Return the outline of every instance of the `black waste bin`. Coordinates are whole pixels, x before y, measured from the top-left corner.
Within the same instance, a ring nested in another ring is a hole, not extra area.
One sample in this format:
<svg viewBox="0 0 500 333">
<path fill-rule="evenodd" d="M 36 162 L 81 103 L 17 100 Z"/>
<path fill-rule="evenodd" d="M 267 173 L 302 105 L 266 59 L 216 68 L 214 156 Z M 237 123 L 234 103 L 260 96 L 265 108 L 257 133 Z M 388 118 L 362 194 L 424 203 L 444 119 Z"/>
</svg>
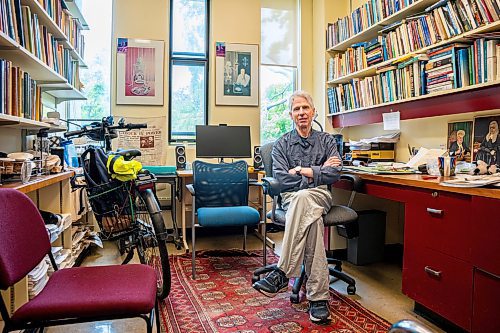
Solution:
<svg viewBox="0 0 500 333">
<path fill-rule="evenodd" d="M 358 265 L 363 265 L 372 263 L 382 261 L 384 256 L 385 237 L 386 213 L 378 210 L 366 210 L 357 212 L 359 217 L 358 221 L 359 229 L 359 235 L 357 238 L 347 239 L 347 258 L 349 262 Z"/>
</svg>

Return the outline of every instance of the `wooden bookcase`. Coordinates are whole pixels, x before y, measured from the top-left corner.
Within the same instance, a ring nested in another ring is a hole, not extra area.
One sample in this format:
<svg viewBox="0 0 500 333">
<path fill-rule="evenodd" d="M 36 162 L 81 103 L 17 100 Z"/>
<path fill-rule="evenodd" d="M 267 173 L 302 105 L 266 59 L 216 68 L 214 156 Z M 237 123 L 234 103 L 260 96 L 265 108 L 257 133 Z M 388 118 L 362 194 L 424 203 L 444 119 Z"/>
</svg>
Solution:
<svg viewBox="0 0 500 333">
<path fill-rule="evenodd" d="M 346 110 L 342 112 L 327 114 L 331 119 L 334 128 L 363 125 L 382 122 L 382 114 L 394 111 L 400 111 L 402 120 L 430 117 L 495 109 L 500 108 L 500 100 L 493 96 L 500 94 L 500 81 L 495 81 L 488 82 L 442 91 L 405 99 L 393 101 L 375 105 Z M 378 67 L 389 65 L 406 57 L 424 53 L 431 49 L 453 43 L 466 42 L 471 36 L 484 33 L 500 31 L 500 20 L 481 25 L 477 28 L 414 51 L 399 57 L 393 58 L 334 79 L 325 82 L 328 88 L 349 82 L 353 79 L 361 79 L 367 77 L 374 76 Z M 407 17 L 421 13 L 424 9 L 438 2 L 438 0 L 419 0 L 411 5 L 374 24 L 361 32 L 327 49 L 327 53 L 330 57 L 339 52 L 345 51 L 354 44 L 372 40 L 384 26 L 390 25 Z"/>
<path fill-rule="evenodd" d="M 15 40 L 9 37 L 7 33 L 0 31 L 0 58 L 11 61 L 13 65 L 19 67 L 26 72 L 37 82 L 37 86 L 41 87 L 43 92 L 53 97 L 57 104 L 64 101 L 77 100 L 86 100 L 85 96 L 79 89 L 68 82 L 68 80 L 54 70 Z M 21 5 L 29 7 L 32 14 L 36 14 L 41 25 L 45 26 L 48 32 L 66 49 L 70 51 L 72 61 L 77 62 L 80 68 L 86 68 L 86 65 L 82 57 L 73 46 L 70 40 L 56 23 L 52 19 L 38 1 L 34 0 L 21 0 Z M 83 17 L 77 6 L 73 4 L 67 6 L 73 17 Z M 88 28 L 86 21 L 82 29 Z"/>
</svg>

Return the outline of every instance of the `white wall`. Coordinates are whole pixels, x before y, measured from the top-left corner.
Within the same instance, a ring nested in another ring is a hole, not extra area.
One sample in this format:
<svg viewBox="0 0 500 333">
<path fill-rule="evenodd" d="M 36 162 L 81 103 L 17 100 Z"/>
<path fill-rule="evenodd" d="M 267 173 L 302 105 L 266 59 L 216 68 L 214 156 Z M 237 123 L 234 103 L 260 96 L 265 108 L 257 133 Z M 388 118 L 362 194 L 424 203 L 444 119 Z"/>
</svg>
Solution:
<svg viewBox="0 0 500 333">
<path fill-rule="evenodd" d="M 209 124 L 227 123 L 233 125 L 249 125 L 251 129 L 251 137 L 252 145 L 258 145 L 260 141 L 260 126 L 259 107 L 215 106 L 215 42 L 220 41 L 234 43 L 260 44 L 260 0 L 247 1 L 243 0 L 213 0 L 211 4 L 210 30 L 209 96 L 209 110 L 208 120 Z M 113 53 L 112 78 L 112 114 L 116 116 L 148 118 L 146 117 L 161 117 L 164 125 L 164 155 L 161 162 L 167 165 L 175 165 L 175 154 L 173 146 L 168 146 L 168 74 L 169 1 L 149 0 L 146 6 L 143 1 L 125 0 L 115 0 L 113 6 L 113 50 L 116 50 L 116 38 L 121 37 L 161 40 L 165 41 L 164 84 L 164 106 L 150 106 L 116 105 L 116 57 Z M 188 145 L 187 150 L 187 158 L 190 163 L 195 159 L 195 152 L 194 145 Z M 248 159 L 249 164 L 252 159 Z"/>
</svg>

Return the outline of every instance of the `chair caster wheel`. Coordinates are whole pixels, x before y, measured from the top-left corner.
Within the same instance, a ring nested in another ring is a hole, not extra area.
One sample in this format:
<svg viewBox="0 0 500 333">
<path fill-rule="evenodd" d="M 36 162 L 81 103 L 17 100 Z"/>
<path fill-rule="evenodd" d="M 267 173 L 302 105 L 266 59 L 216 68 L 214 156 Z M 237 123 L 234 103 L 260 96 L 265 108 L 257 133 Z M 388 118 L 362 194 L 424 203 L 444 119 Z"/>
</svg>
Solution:
<svg viewBox="0 0 500 333">
<path fill-rule="evenodd" d="M 259 281 L 259 277 L 255 276 L 253 276 L 252 279 L 252 284 L 253 284 Z"/>
<path fill-rule="evenodd" d="M 299 295 L 297 294 L 291 294 L 290 299 L 291 303 L 298 304 L 300 300 L 299 299 Z"/>
<path fill-rule="evenodd" d="M 355 295 L 356 291 L 356 287 L 353 285 L 349 285 L 347 288 L 347 293 L 350 295 Z"/>
</svg>

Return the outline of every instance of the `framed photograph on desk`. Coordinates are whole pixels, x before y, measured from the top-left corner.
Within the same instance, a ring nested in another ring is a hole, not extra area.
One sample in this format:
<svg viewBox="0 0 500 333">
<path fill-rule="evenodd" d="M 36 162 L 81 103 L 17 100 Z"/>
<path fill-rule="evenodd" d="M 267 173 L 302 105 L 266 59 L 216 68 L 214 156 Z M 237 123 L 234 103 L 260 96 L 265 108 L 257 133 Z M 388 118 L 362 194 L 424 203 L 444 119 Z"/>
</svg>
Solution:
<svg viewBox="0 0 500 333">
<path fill-rule="evenodd" d="M 216 105 L 259 106 L 259 49 L 257 44 L 244 44 L 216 42 Z"/>
<path fill-rule="evenodd" d="M 471 162 L 471 155 L 473 122 L 471 121 L 463 121 L 459 122 L 452 122 L 448 123 L 447 148 L 451 156 L 456 156 L 458 161 L 462 161 Z"/>
</svg>

